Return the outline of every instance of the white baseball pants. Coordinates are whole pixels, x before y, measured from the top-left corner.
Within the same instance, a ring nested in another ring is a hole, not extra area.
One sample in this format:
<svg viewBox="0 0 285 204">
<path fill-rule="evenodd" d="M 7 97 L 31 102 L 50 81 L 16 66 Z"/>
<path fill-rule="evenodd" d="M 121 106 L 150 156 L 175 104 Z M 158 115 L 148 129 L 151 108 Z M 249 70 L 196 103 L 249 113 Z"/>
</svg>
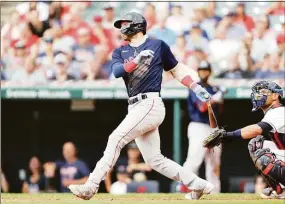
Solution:
<svg viewBox="0 0 285 204">
<path fill-rule="evenodd" d="M 188 137 L 189 141 L 188 152 L 186 160 L 183 166 L 185 169 L 198 175 L 198 171 L 203 161 L 205 160 L 206 176 L 206 180 L 213 184 L 214 188 L 213 193 L 219 193 L 221 189 L 220 178 L 220 170 L 221 146 L 213 148 L 212 150 L 208 150 L 208 149 L 203 147 L 203 141 L 214 129 L 207 124 L 196 122 L 190 122 L 188 129 Z"/>
<path fill-rule="evenodd" d="M 163 156 L 160 149 L 160 137 L 158 127 L 163 122 L 165 115 L 165 108 L 163 102 L 158 93 L 147 93 L 148 98 L 140 101 L 128 107 L 128 114 L 122 122 L 113 132 L 110 136 L 103 156 L 98 162 L 93 172 L 91 173 L 87 182 L 98 187 L 101 180 L 103 180 L 107 172 L 113 167 L 117 160 L 123 147 L 134 139 L 139 148 L 146 163 L 153 169 L 167 177 L 176 181 L 180 182 L 189 187 L 189 189 L 197 190 L 205 187 L 206 181 L 200 178 L 187 169 L 187 170 L 173 161 Z"/>
</svg>

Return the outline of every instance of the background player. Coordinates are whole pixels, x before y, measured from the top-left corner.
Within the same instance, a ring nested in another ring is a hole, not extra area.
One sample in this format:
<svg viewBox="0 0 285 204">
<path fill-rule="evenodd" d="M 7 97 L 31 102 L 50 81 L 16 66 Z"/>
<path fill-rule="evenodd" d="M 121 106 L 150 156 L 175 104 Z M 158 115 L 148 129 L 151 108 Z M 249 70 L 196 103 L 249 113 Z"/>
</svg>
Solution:
<svg viewBox="0 0 285 204">
<path fill-rule="evenodd" d="M 220 167 L 221 147 L 215 147 L 213 152 L 203 147 L 203 141 L 213 130 L 209 124 L 209 118 L 207 108 L 207 103 L 200 101 L 192 90 L 189 90 L 189 95 L 187 101 L 188 109 L 189 113 L 190 121 L 188 128 L 188 136 L 189 142 L 187 158 L 183 166 L 190 171 L 198 175 L 198 170 L 204 159 L 205 159 L 206 175 L 206 180 L 213 184 L 214 184 L 214 192 L 216 193 L 220 192 Z M 201 62 L 198 68 L 198 73 L 200 80 L 199 84 L 203 87 L 212 95 L 211 100 L 212 107 L 214 111 L 217 117 L 219 111 L 223 103 L 223 91 L 219 87 L 210 85 L 208 82 L 208 80 L 211 74 L 211 65 L 205 61 L 201 61 Z"/>
<path fill-rule="evenodd" d="M 70 185 L 69 188 L 75 195 L 83 199 L 90 199 L 98 190 L 100 182 L 103 180 L 107 173 L 115 164 L 123 147 L 134 139 L 139 148 L 146 163 L 153 169 L 167 177 L 176 181 L 180 182 L 189 188 L 192 192 L 186 195 L 186 199 L 198 199 L 204 194 L 208 194 L 213 190 L 213 185 L 197 176 L 171 160 L 163 156 L 160 149 L 160 138 L 158 128 L 163 121 L 165 116 L 165 108 L 162 100 L 160 94 L 163 70 L 168 71 L 185 86 L 193 90 L 199 99 L 205 101 L 210 100 L 210 94 L 198 84 L 192 80 L 188 71 L 188 67 L 183 64 L 177 62 L 168 45 L 164 41 L 150 39 L 146 37 L 146 31 L 147 23 L 144 17 L 137 13 L 132 12 L 124 15 L 122 19 L 115 22 L 114 26 L 120 29 L 122 37 L 125 41 L 129 41 L 128 45 L 120 47 L 113 52 L 112 59 L 112 67 L 115 78 L 123 77 L 129 97 L 128 114 L 119 126 L 110 135 L 104 155 L 96 165 L 95 169 L 90 175 L 88 181 L 83 185 Z"/>
<path fill-rule="evenodd" d="M 260 109 L 262 109 L 265 115 L 261 122 L 253 125 L 250 125 L 232 132 L 227 132 L 223 129 L 215 130 L 205 141 L 205 146 L 210 147 L 220 143 L 223 139 L 232 137 L 246 139 L 251 139 L 248 146 L 250 155 L 256 167 L 265 178 L 271 187 L 264 190 L 262 197 L 269 198 L 267 197 L 285 198 L 285 154 L 285 118 L 284 114 L 285 110 L 281 103 L 281 99 L 283 96 L 283 90 L 280 86 L 273 82 L 264 80 L 256 83 L 252 88 L 252 94 L 251 94 L 253 106 L 253 111 Z M 270 141 L 264 141 L 266 140 L 272 140 Z"/>
</svg>

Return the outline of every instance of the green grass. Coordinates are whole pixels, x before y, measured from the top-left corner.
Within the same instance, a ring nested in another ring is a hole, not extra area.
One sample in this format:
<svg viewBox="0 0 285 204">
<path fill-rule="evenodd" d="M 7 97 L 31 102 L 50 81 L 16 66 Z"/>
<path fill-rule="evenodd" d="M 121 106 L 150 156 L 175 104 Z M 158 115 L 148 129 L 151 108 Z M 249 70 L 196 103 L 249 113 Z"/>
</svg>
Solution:
<svg viewBox="0 0 285 204">
<path fill-rule="evenodd" d="M 203 196 L 201 200 L 195 201 L 184 200 L 184 194 L 129 194 L 121 196 L 115 196 L 107 194 L 98 194 L 94 196 L 91 200 L 87 201 L 82 200 L 76 197 L 71 194 L 5 194 L 5 193 L 1 195 L 1 203 L 6 204 L 71 204 L 86 204 L 90 203 L 99 204 L 185 204 L 189 203 L 206 204 L 237 204 L 241 203 L 248 204 L 284 204 L 284 200 L 265 200 L 258 197 L 260 196 L 253 194 L 223 194 L 211 195 Z"/>
</svg>

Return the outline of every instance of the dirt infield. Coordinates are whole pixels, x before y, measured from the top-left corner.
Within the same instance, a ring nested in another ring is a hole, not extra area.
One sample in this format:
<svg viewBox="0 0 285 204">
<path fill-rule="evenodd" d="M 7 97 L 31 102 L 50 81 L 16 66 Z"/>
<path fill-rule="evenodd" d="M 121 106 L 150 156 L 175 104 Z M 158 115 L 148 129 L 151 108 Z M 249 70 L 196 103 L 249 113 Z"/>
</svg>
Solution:
<svg viewBox="0 0 285 204">
<path fill-rule="evenodd" d="M 129 194 L 122 196 L 114 196 L 107 194 L 99 194 L 95 196 L 89 201 L 84 201 L 77 198 L 71 194 L 37 194 L 33 195 L 27 194 L 1 194 L 1 203 L 14 204 L 86 204 L 90 203 L 99 204 L 157 204 L 185 204 L 189 203 L 208 204 L 237 204 L 241 203 L 248 204 L 284 204 L 285 200 L 267 200 L 261 199 L 258 195 L 250 194 L 224 194 L 203 196 L 202 200 L 194 201 L 184 200 L 184 194 Z"/>
</svg>

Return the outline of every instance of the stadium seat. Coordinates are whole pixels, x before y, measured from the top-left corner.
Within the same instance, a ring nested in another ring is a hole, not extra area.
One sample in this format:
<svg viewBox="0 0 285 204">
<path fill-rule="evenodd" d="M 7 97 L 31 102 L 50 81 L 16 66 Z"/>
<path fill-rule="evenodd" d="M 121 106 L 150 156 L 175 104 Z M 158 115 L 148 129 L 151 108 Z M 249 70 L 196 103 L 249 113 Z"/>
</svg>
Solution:
<svg viewBox="0 0 285 204">
<path fill-rule="evenodd" d="M 142 182 L 131 182 L 131 183 L 127 185 L 127 192 L 130 193 L 158 193 L 159 191 L 159 183 L 156 181 L 146 181 Z"/>
<path fill-rule="evenodd" d="M 237 193 L 244 192 L 246 184 L 250 183 L 254 183 L 254 178 L 250 177 L 231 177 L 229 180 L 229 192 L 233 193 Z"/>
</svg>

